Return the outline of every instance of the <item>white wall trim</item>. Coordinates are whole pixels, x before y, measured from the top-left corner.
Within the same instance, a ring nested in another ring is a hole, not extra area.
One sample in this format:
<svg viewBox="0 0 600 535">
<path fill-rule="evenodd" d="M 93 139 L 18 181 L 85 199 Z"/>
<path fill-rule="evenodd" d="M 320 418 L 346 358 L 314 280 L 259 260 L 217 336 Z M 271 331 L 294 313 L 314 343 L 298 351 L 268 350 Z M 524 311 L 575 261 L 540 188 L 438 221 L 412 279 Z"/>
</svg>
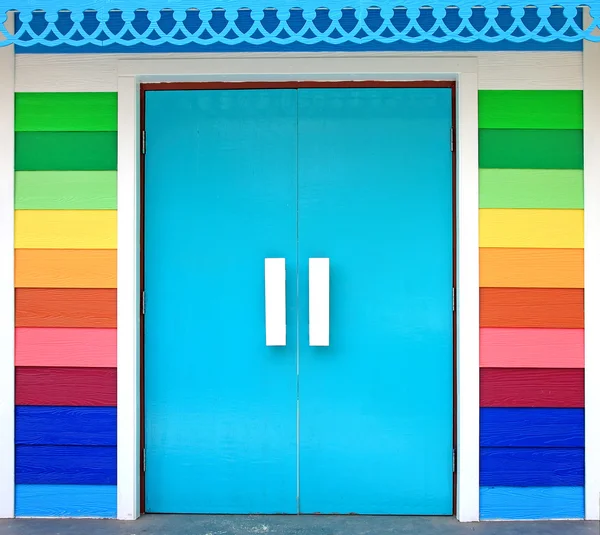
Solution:
<svg viewBox="0 0 600 535">
<path fill-rule="evenodd" d="M 0 258 L 0 336 L 0 514 L 0 518 L 14 518 L 14 417 L 14 384 L 15 380 L 14 369 L 14 259 L 14 91 L 15 71 L 14 46 L 0 47 Z M 6 26 L 9 32 L 13 30 L 13 16 L 10 12 Z"/>
<path fill-rule="evenodd" d="M 200 58 L 155 58 L 121 59 L 117 61 L 119 102 L 118 239 L 118 365 L 118 519 L 135 519 L 139 514 L 139 385 L 139 164 L 138 160 L 139 120 L 138 83 L 153 81 L 196 81 L 375 80 L 401 80 L 428 79 L 457 81 L 457 153 L 458 165 L 457 188 L 458 220 L 457 240 L 458 372 L 458 499 L 457 516 L 460 521 L 477 521 L 479 517 L 479 263 L 478 236 L 478 114 L 477 110 L 478 60 L 476 56 L 421 56 L 392 54 L 268 55 L 206 55 Z"/>
</svg>

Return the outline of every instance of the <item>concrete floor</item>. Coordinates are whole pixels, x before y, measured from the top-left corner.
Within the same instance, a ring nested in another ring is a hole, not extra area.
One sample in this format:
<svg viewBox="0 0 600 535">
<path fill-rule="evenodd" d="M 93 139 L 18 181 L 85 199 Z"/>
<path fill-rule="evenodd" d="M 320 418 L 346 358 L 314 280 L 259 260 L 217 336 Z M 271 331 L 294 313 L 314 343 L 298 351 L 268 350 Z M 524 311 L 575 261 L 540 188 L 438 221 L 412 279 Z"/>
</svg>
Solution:
<svg viewBox="0 0 600 535">
<path fill-rule="evenodd" d="M 34 519 L 0 520 L 0 535 L 235 535 L 394 535 L 398 534 L 429 535 L 600 535 L 600 522 L 489 522 L 466 524 L 459 524 L 455 519 L 446 517 L 378 517 L 356 516 L 224 516 L 202 515 L 146 515 L 136 522 L 121 522 L 110 520 L 64 520 L 58 519 L 40 520 Z"/>
</svg>

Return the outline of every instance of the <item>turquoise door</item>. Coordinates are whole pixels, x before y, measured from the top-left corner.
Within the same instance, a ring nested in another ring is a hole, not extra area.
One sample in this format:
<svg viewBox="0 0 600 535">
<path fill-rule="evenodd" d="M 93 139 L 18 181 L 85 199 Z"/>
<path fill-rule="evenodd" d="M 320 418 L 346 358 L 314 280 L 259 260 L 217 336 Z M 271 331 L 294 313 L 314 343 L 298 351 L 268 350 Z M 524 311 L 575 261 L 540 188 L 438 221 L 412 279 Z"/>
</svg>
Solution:
<svg viewBox="0 0 600 535">
<path fill-rule="evenodd" d="M 146 506 L 148 512 L 442 514 L 452 513 L 452 239 L 451 90 L 439 88 L 326 89 L 284 90 L 162 91 L 146 93 L 145 274 L 146 305 L 145 352 Z M 286 346 L 271 347 L 265 344 L 265 258 L 285 258 Z M 315 303 L 320 298 L 314 278 L 309 285 L 309 261 L 314 258 L 329 258 L 329 313 L 317 318 L 329 331 L 328 345 L 309 344 L 309 321 L 316 328 L 317 316 L 309 317 L 309 291 Z"/>
</svg>

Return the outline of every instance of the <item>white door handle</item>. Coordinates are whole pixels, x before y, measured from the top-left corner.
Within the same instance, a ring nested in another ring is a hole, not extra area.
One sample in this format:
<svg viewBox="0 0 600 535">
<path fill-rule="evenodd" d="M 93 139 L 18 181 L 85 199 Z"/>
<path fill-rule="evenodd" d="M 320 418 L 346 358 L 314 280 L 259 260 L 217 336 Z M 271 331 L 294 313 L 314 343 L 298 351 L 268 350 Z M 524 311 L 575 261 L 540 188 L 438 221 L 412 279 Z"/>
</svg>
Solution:
<svg viewBox="0 0 600 535">
<path fill-rule="evenodd" d="M 330 263 L 329 258 L 309 258 L 309 346 L 329 346 L 329 312 L 330 284 L 329 267 Z"/>
<path fill-rule="evenodd" d="M 285 258 L 265 258 L 265 309 L 266 331 L 266 346 L 286 346 L 286 292 L 285 287 L 286 283 Z"/>
</svg>

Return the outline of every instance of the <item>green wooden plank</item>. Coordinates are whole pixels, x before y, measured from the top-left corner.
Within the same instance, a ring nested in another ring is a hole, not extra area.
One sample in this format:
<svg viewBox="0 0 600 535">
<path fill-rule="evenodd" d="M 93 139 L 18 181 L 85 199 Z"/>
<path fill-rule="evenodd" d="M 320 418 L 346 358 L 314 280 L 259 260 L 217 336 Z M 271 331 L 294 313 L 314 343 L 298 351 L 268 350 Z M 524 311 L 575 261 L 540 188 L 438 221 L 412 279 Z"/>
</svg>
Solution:
<svg viewBox="0 0 600 535">
<path fill-rule="evenodd" d="M 26 131 L 117 131 L 117 93 L 16 93 L 15 98 L 15 130 L 19 132 Z"/>
<path fill-rule="evenodd" d="M 565 169 L 561 170 L 515 169 L 481 169 L 479 176 L 479 208 L 515 208 L 584 209 L 583 181 L 583 171 Z"/>
<path fill-rule="evenodd" d="M 583 169 L 583 132 L 579 130 L 537 130 L 503 129 L 480 129 L 479 134 L 479 168 L 526 169 Z"/>
<path fill-rule="evenodd" d="M 117 171 L 21 171 L 15 173 L 15 209 L 47 209 L 51 210 L 70 209 L 82 209 L 97 210 L 108 209 L 113 210 L 117 208 Z"/>
<path fill-rule="evenodd" d="M 510 129 L 583 129 L 583 92 L 579 90 L 481 90 L 479 94 L 479 127 L 493 129 L 505 128 Z"/>
<path fill-rule="evenodd" d="M 15 136 L 15 171 L 40 171 L 117 170 L 117 132 L 17 132 Z"/>
</svg>

